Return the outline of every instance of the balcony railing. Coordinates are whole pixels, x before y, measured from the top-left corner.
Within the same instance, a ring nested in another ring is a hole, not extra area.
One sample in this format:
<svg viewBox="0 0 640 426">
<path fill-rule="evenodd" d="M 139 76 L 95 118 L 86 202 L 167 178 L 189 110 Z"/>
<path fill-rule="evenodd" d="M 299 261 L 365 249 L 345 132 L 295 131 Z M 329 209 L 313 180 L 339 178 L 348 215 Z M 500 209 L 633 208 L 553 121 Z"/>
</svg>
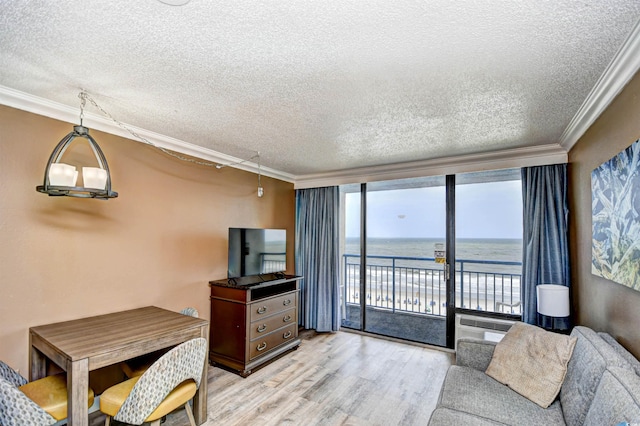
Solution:
<svg viewBox="0 0 640 426">
<path fill-rule="evenodd" d="M 444 265 L 435 262 L 433 258 L 383 256 L 367 256 L 366 273 L 366 294 L 360 295 L 360 255 L 344 254 L 342 293 L 343 301 L 348 304 L 360 304 L 360 297 L 365 296 L 367 306 L 395 311 L 410 312 L 431 315 L 446 316 L 446 285 Z M 457 259 L 455 264 L 456 302 L 457 307 L 493 312 L 521 314 L 520 295 L 521 262 Z"/>
</svg>

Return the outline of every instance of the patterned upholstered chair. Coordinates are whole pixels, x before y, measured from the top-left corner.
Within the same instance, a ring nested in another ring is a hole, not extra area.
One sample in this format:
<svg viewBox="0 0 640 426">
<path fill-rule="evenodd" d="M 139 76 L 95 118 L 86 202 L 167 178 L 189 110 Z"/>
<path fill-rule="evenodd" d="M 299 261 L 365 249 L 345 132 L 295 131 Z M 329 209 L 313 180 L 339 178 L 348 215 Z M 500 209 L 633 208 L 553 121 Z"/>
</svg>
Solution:
<svg viewBox="0 0 640 426">
<path fill-rule="evenodd" d="M 67 389 L 66 374 L 54 375 L 30 382 L 0 360 L 0 425 L 7 426 L 43 426 L 64 424 L 67 416 Z M 88 407 L 92 406 L 94 402 L 94 391 L 89 388 L 88 397 Z"/>
<path fill-rule="evenodd" d="M 197 318 L 199 317 L 199 313 L 197 309 L 192 307 L 186 307 L 180 311 L 181 314 Z"/>
<path fill-rule="evenodd" d="M 165 353 L 165 351 L 158 351 L 153 353 L 141 356 L 121 363 L 121 368 L 127 378 L 130 378 L 142 375 L 161 355 Z M 199 313 L 197 309 L 192 307 L 186 307 L 180 311 L 181 314 L 197 318 L 199 317 Z"/>
<path fill-rule="evenodd" d="M 181 344 L 172 349 L 155 362 L 140 376 L 134 377 L 111 387 L 104 391 L 100 397 L 100 409 L 107 417 L 105 425 L 109 426 L 112 418 L 118 421 L 136 425 L 140 425 L 144 422 L 150 422 L 152 426 L 159 426 L 161 418 L 182 405 L 186 411 L 192 426 L 196 426 L 192 411 L 189 402 L 194 396 L 200 385 L 207 349 L 207 341 L 203 338 L 196 338 Z"/>
</svg>

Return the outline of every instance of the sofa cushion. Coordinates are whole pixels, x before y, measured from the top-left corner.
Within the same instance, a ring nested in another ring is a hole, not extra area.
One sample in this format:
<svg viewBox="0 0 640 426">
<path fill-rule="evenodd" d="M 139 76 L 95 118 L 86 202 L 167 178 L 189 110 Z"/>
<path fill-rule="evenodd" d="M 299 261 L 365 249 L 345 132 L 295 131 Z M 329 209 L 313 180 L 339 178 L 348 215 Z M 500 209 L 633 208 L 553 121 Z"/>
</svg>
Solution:
<svg viewBox="0 0 640 426">
<path fill-rule="evenodd" d="M 474 368 L 481 371 L 485 371 L 487 368 L 491 361 L 496 344 L 495 342 L 468 338 L 458 339 L 456 351 L 456 365 Z"/>
<path fill-rule="evenodd" d="M 557 400 L 546 409 L 543 408 L 515 392 L 508 387 L 496 381 L 484 373 L 472 368 L 453 365 L 449 368 L 441 390 L 438 406 L 466 413 L 480 418 L 491 419 L 496 422 L 506 424 L 530 424 L 561 425 L 565 424 L 560 404 Z"/>
<path fill-rule="evenodd" d="M 633 370 L 614 367 L 609 367 L 604 373 L 597 389 L 592 403 L 585 419 L 585 426 L 613 425 L 624 421 L 632 423 L 637 423 L 640 419 L 640 379 Z"/>
<path fill-rule="evenodd" d="M 640 375 L 640 361 L 637 359 L 620 344 L 614 337 L 607 333 L 602 332 L 598 332 L 598 336 L 602 337 L 615 351 L 631 365 L 637 375 Z"/>
<path fill-rule="evenodd" d="M 503 423 L 499 423 L 476 415 L 454 410 L 445 407 L 441 407 L 434 410 L 429 421 L 429 426 L 486 426 L 503 425 Z"/>
<path fill-rule="evenodd" d="M 621 367 L 631 369 L 630 365 L 607 343 L 594 331 L 586 327 L 576 326 L 570 334 L 578 339 L 572 356 L 569 362 L 564 383 L 560 392 L 560 399 L 566 423 L 570 426 L 577 426 L 583 424 L 601 378 L 607 366 Z"/>
<path fill-rule="evenodd" d="M 544 408 L 548 407 L 556 399 L 564 380 L 568 362 L 571 357 L 577 338 L 550 332 L 538 327 L 523 323 L 517 322 L 510 329 L 501 341 L 496 345 L 492 359 L 486 371 L 487 375 L 510 387 L 515 391 Z"/>
</svg>

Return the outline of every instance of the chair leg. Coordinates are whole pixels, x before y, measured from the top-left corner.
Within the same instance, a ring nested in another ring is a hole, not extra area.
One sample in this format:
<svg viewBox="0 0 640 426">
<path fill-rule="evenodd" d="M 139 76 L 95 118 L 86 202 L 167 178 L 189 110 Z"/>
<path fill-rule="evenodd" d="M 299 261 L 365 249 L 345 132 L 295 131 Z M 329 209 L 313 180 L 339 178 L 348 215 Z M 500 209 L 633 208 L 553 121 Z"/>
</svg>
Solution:
<svg viewBox="0 0 640 426">
<path fill-rule="evenodd" d="M 150 426 L 160 426 L 161 420 L 162 419 L 158 419 L 150 423 Z"/>
<path fill-rule="evenodd" d="M 105 419 L 105 426 L 110 426 L 111 416 L 107 415 Z"/>
<path fill-rule="evenodd" d="M 191 426 L 197 426 L 193 415 L 191 407 L 189 402 L 187 402 L 184 406 L 185 410 L 190 421 Z"/>
</svg>

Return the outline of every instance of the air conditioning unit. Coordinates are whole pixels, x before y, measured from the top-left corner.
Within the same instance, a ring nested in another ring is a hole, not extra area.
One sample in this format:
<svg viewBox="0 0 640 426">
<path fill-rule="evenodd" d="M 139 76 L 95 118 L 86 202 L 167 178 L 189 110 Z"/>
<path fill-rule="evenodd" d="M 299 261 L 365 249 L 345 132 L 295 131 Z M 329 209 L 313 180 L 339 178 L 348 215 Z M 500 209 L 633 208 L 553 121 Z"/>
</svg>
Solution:
<svg viewBox="0 0 640 426">
<path fill-rule="evenodd" d="M 510 320 L 463 314 L 456 314 L 455 319 L 455 348 L 457 351 L 457 343 L 459 338 L 472 338 L 495 341 L 500 341 L 506 333 L 516 321 Z"/>
</svg>

